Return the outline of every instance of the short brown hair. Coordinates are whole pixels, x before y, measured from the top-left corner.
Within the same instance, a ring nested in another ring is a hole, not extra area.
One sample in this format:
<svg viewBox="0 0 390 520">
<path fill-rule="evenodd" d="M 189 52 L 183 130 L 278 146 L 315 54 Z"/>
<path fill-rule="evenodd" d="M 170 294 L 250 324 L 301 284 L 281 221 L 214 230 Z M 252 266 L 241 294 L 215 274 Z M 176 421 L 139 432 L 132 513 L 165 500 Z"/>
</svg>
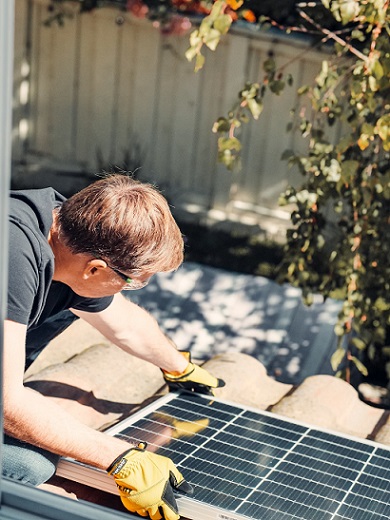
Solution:
<svg viewBox="0 0 390 520">
<path fill-rule="evenodd" d="M 172 215 L 167 202 L 157 188 L 147 183 L 142 183 L 124 174 L 112 174 L 93 183 L 72 196 L 61 205 L 58 214 L 59 230 L 66 244 L 73 253 L 87 253 L 102 258 L 118 269 L 130 272 L 138 272 L 142 271 L 152 273 L 176 270 L 183 261 L 183 237 Z"/>
</svg>

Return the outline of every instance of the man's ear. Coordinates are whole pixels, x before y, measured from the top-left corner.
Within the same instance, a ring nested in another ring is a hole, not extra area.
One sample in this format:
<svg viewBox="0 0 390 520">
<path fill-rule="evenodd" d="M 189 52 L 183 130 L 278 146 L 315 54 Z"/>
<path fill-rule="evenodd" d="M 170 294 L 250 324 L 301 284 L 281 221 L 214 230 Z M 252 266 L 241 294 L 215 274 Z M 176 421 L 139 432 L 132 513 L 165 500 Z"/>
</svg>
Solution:
<svg viewBox="0 0 390 520">
<path fill-rule="evenodd" d="M 83 278 L 86 279 L 103 273 L 102 269 L 103 270 L 107 269 L 108 266 L 104 260 L 95 258 L 90 260 L 85 264 L 85 266 L 83 272 Z"/>
</svg>

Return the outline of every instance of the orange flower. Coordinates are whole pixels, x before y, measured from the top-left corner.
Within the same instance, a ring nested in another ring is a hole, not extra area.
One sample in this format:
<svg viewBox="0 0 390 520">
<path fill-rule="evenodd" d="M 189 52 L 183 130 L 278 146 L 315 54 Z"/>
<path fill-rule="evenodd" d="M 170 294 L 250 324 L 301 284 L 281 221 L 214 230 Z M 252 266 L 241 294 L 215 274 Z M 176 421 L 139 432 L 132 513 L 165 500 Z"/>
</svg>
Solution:
<svg viewBox="0 0 390 520">
<path fill-rule="evenodd" d="M 246 9 L 241 12 L 242 17 L 247 21 L 251 23 L 255 23 L 256 21 L 256 17 L 252 10 Z"/>
<path fill-rule="evenodd" d="M 236 10 L 240 8 L 243 4 L 243 1 L 245 0 L 226 0 L 227 5 L 234 10 Z"/>
</svg>

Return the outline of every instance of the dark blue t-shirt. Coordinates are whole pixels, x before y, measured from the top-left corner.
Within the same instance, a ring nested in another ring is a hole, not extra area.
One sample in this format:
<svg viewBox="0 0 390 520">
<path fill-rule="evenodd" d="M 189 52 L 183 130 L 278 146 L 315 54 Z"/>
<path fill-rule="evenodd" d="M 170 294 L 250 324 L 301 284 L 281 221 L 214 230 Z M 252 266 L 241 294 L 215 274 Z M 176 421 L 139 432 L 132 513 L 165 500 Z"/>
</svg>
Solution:
<svg viewBox="0 0 390 520">
<path fill-rule="evenodd" d="M 54 256 L 48 241 L 48 237 L 52 221 L 52 211 L 66 199 L 52 188 L 43 189 L 11 191 L 10 210 L 9 280 L 7 318 L 13 321 L 27 325 L 30 331 L 42 325 L 47 319 L 63 310 L 71 308 L 89 312 L 99 312 L 108 307 L 114 297 L 92 298 L 82 297 L 73 292 L 69 286 L 52 280 L 54 269 Z"/>
</svg>

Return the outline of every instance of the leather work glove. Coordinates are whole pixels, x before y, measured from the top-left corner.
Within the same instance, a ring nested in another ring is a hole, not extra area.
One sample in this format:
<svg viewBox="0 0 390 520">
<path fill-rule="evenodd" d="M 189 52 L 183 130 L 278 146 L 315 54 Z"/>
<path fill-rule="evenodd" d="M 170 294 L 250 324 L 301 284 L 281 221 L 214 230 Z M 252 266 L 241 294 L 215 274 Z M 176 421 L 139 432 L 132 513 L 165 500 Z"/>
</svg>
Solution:
<svg viewBox="0 0 390 520">
<path fill-rule="evenodd" d="M 188 494 L 193 494 L 193 488 L 184 478 L 171 459 L 151 452 L 146 451 L 147 444 L 143 442 L 119 456 L 106 471 L 113 476 L 117 485 L 122 503 L 127 510 L 145 517 L 149 516 L 153 520 L 176 520 L 180 518 L 173 490 Z"/>
<path fill-rule="evenodd" d="M 171 391 L 184 390 L 205 394 L 213 395 L 213 388 L 216 388 L 225 386 L 225 382 L 223 380 L 216 378 L 204 369 L 192 363 L 191 360 L 190 352 L 184 351 L 179 352 L 189 361 L 186 370 L 182 373 L 171 373 L 163 370 L 163 376 Z"/>
</svg>

